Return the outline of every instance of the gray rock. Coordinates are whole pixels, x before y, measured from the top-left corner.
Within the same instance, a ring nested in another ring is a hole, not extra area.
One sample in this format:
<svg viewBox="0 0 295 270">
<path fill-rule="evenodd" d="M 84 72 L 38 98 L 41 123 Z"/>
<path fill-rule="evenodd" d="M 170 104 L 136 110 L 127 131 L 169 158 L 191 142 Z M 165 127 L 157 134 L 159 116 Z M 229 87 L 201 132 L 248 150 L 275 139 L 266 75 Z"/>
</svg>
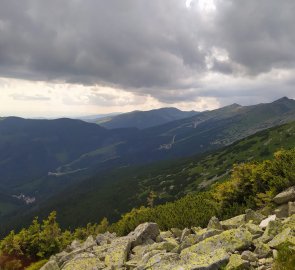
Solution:
<svg viewBox="0 0 295 270">
<path fill-rule="evenodd" d="M 214 217 L 211 218 L 208 224 L 207 229 L 210 229 L 223 230 L 223 228 L 218 218 L 214 216 Z"/>
<path fill-rule="evenodd" d="M 223 229 L 227 230 L 229 229 L 233 229 L 237 228 L 246 223 L 245 218 L 245 214 L 242 214 L 244 215 L 240 215 L 226 220 L 220 222 L 223 228 Z"/>
<path fill-rule="evenodd" d="M 278 204 L 282 204 L 287 203 L 290 201 L 294 201 L 295 199 L 295 186 L 294 186 L 276 195 L 273 199 L 274 202 Z"/>
<path fill-rule="evenodd" d="M 191 233 L 191 229 L 185 228 L 182 232 L 180 239 L 180 242 L 182 242 L 186 236 L 190 235 Z"/>
<path fill-rule="evenodd" d="M 295 232 L 294 234 L 291 228 L 286 228 L 280 233 L 275 236 L 268 244 L 270 247 L 274 248 L 278 248 L 280 244 L 284 243 L 289 242 L 295 245 Z"/>
<path fill-rule="evenodd" d="M 288 204 L 282 204 L 284 205 L 280 205 L 277 209 L 276 208 L 274 212 L 277 217 L 280 218 L 284 218 L 288 217 L 289 213 L 289 208 Z"/>
<path fill-rule="evenodd" d="M 128 235 L 128 237 L 131 241 L 132 248 L 133 247 L 143 244 L 145 242 L 149 239 L 151 239 L 155 242 L 157 237 L 160 233 L 159 228 L 157 224 L 155 223 L 144 223 L 140 225 L 135 229 L 135 230 Z"/>
<path fill-rule="evenodd" d="M 115 268 L 115 269 L 119 268 L 123 266 L 127 260 L 127 257 L 131 247 L 131 241 L 130 237 L 122 237 L 116 239 L 112 241 L 112 243 L 108 249 L 105 256 L 105 262 L 106 266 Z"/>
<path fill-rule="evenodd" d="M 247 209 L 245 212 L 245 222 L 247 223 L 252 220 L 253 223 L 256 224 L 260 224 L 260 223 L 264 218 L 265 220 L 265 216 L 259 213 L 254 211 L 251 209 Z"/>
<path fill-rule="evenodd" d="M 252 252 L 248 250 L 243 252 L 242 251 L 241 257 L 242 259 L 250 262 L 254 262 L 258 261 L 256 254 L 255 254 Z"/>
<path fill-rule="evenodd" d="M 99 246 L 100 245 L 110 244 L 112 240 L 116 238 L 116 233 L 113 233 L 107 232 L 103 234 L 98 234 L 96 238 L 96 242 Z"/>
<path fill-rule="evenodd" d="M 264 258 L 269 256 L 273 253 L 272 252 L 269 246 L 268 245 L 261 242 L 257 242 L 255 245 L 256 247 L 254 251 L 254 252 L 257 256 L 259 258 Z"/>
<path fill-rule="evenodd" d="M 259 225 L 260 228 L 266 228 L 268 226 L 270 222 L 276 220 L 276 215 L 270 215 L 269 217 L 261 221 Z"/>
<path fill-rule="evenodd" d="M 246 270 L 250 268 L 250 263 L 247 261 L 242 259 L 240 255 L 236 254 L 234 254 L 230 256 L 230 258 L 229 262 L 226 267 L 225 270 Z"/>
<path fill-rule="evenodd" d="M 288 216 L 293 216 L 291 215 L 295 214 L 295 202 L 289 202 L 288 205 Z"/>
</svg>

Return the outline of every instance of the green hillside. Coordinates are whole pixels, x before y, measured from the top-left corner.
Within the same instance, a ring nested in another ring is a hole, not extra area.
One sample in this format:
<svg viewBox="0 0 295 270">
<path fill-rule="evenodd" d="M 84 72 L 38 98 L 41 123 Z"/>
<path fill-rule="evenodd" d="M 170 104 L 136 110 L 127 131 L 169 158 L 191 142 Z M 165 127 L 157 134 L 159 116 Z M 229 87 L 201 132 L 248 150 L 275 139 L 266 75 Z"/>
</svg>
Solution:
<svg viewBox="0 0 295 270">
<path fill-rule="evenodd" d="M 175 200 L 193 192 L 200 190 L 205 190 L 217 181 L 222 181 L 227 178 L 234 164 L 244 162 L 271 158 L 274 152 L 281 148 L 289 149 L 295 146 L 295 121 L 281 126 L 260 132 L 233 144 L 223 149 L 214 152 L 191 158 L 171 162 L 164 162 L 142 167 L 136 167 L 120 168 L 111 172 L 101 173 L 89 179 L 78 185 L 73 186 L 69 188 L 64 192 L 55 196 L 49 201 L 43 203 L 38 210 L 34 209 L 26 213 L 17 220 L 13 219 L 10 224 L 21 224 L 20 220 L 29 222 L 33 216 L 38 215 L 42 217 L 46 216 L 53 209 L 58 211 L 59 215 L 59 220 L 63 227 L 76 227 L 100 220 L 103 217 L 107 217 L 111 221 L 115 221 L 125 212 L 135 207 L 143 205 L 147 205 L 147 199 L 151 191 L 155 192 L 156 196 L 154 204 L 156 205 Z M 88 212 L 83 210 L 88 208 Z M 6 226 L 9 227 L 8 221 Z"/>
</svg>

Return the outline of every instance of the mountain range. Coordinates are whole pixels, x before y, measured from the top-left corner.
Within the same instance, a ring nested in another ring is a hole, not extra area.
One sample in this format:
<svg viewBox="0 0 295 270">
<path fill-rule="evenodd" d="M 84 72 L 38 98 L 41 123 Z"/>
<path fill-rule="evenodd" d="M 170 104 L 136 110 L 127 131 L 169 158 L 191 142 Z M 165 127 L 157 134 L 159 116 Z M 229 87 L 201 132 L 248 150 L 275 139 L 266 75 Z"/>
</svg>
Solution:
<svg viewBox="0 0 295 270">
<path fill-rule="evenodd" d="M 282 98 L 271 103 L 246 106 L 235 104 L 211 111 L 199 112 L 190 112 L 188 117 L 167 122 L 159 125 L 157 121 L 145 121 L 152 127 L 140 129 L 138 119 L 152 119 L 163 112 L 163 120 L 171 111 L 180 116 L 183 112 L 169 108 L 150 112 L 136 112 L 116 117 L 115 125 L 122 128 L 107 128 L 96 124 L 74 119 L 39 120 L 25 119 L 13 117 L 2 118 L 0 122 L 0 194 L 5 194 L 0 199 L 0 219 L 8 218 L 27 209 L 35 208 L 53 199 L 59 202 L 58 196 L 71 189 L 71 193 L 75 193 L 79 185 L 84 185 L 88 179 L 94 179 L 95 186 L 102 184 L 104 188 L 100 187 L 101 192 L 108 194 L 104 189 L 110 190 L 115 189 L 112 185 L 104 186 L 122 177 L 116 170 L 124 169 L 133 171 L 134 166 L 141 166 L 165 160 L 170 164 L 174 160 L 200 154 L 222 148 L 260 131 L 295 120 L 295 101 L 287 98 Z M 183 194 L 171 192 L 162 201 L 175 199 Z M 144 193 L 140 197 L 145 199 L 149 188 L 144 188 Z M 114 207 L 119 216 L 124 209 L 118 209 Z M 226 172 L 222 170 L 216 175 L 221 175 Z M 135 124 L 131 127 L 132 118 Z M 148 175 L 148 171 L 140 169 Z M 174 185 L 170 183 L 167 189 Z M 86 184 L 90 187 L 94 184 Z M 142 199 L 137 203 L 143 203 Z M 131 178 L 136 177 L 132 174 Z M 192 189 L 196 188 L 193 184 Z"/>
</svg>

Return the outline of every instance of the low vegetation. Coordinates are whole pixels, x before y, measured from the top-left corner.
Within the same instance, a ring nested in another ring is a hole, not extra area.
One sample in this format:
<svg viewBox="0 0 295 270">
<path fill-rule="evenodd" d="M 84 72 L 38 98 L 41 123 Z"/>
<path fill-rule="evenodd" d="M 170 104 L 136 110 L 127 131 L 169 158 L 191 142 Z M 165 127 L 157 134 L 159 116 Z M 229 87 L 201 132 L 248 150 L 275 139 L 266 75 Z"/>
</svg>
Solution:
<svg viewBox="0 0 295 270">
<path fill-rule="evenodd" d="M 43 260 L 65 248 L 73 239 L 84 239 L 89 235 L 95 235 L 107 230 L 115 232 L 119 235 L 124 235 L 131 231 L 138 225 L 146 221 L 153 221 L 157 223 L 162 230 L 174 227 L 182 228 L 193 226 L 205 226 L 211 217 L 215 215 L 221 219 L 233 216 L 242 212 L 247 208 L 256 208 L 271 207 L 271 200 L 274 195 L 286 188 L 295 184 L 295 148 L 290 150 L 281 150 L 276 152 L 273 159 L 259 162 L 249 162 L 234 166 L 233 172 L 227 181 L 213 185 L 211 189 L 207 191 L 194 193 L 186 196 L 176 201 L 153 207 L 144 207 L 136 208 L 128 213 L 124 214 L 118 222 L 109 225 L 107 220 L 103 219 L 100 224 L 89 224 L 83 228 L 79 228 L 72 232 L 67 230 L 62 231 L 56 220 L 56 213 L 52 212 L 48 218 L 39 223 L 38 218 L 34 219 L 31 225 L 17 233 L 13 231 L 1 241 L 0 247 L 1 253 L 0 267 L 7 269 L 19 269 L 35 261 Z M 293 252 L 292 250 L 282 248 L 278 257 L 278 263 L 282 254 Z M 291 258 L 287 263 L 293 263 Z M 279 269 L 290 269 L 288 268 L 276 268 Z"/>
</svg>

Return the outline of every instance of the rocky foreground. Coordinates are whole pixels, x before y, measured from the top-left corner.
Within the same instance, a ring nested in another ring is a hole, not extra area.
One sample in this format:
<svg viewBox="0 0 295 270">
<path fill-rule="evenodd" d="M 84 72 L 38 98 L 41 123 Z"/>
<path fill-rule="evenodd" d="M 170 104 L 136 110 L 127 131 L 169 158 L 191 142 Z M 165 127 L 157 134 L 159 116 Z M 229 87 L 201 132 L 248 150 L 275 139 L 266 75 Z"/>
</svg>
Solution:
<svg viewBox="0 0 295 270">
<path fill-rule="evenodd" d="M 278 195 L 273 199 L 278 206 L 273 215 L 266 217 L 259 213 L 249 209 L 242 215 L 221 222 L 214 216 L 209 222 L 207 228 L 193 227 L 182 230 L 174 228 L 168 231 L 160 231 L 158 225 L 154 223 L 145 223 L 138 226 L 135 230 L 125 237 L 118 237 L 114 234 L 108 233 L 98 235 L 95 240 L 91 235 L 84 243 L 75 241 L 64 251 L 51 257 L 49 261 L 41 270 L 75 270 L 128 269 L 141 270 L 145 269 L 178 270 L 208 270 L 223 269 L 230 270 L 255 269 L 264 270 L 271 269 L 273 262 L 277 255 L 277 249 L 280 244 L 287 242 L 295 244 L 295 186 Z"/>
</svg>

